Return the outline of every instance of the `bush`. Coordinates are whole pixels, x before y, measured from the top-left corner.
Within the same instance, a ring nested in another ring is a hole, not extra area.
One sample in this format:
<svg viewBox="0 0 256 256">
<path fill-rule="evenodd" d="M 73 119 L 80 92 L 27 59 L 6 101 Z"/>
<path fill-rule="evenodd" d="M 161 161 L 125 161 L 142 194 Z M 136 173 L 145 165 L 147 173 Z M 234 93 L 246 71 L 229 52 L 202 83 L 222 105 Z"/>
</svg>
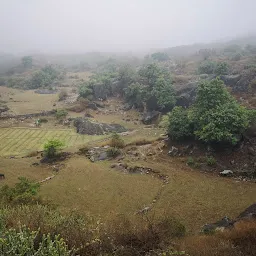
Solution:
<svg viewBox="0 0 256 256">
<path fill-rule="evenodd" d="M 170 114 L 169 113 L 169 118 L 168 133 L 171 138 L 179 140 L 182 139 L 192 136 L 193 132 L 192 125 L 188 115 L 188 111 L 181 107 L 174 107 L 174 108 Z"/>
<path fill-rule="evenodd" d="M 116 148 L 123 148 L 125 146 L 125 142 L 124 141 L 119 134 L 115 133 L 111 136 L 110 146 Z"/>
<path fill-rule="evenodd" d="M 46 143 L 44 145 L 44 155 L 49 158 L 53 158 L 56 157 L 58 152 L 63 148 L 64 144 L 64 143 L 57 139 L 53 139 L 51 140 L 50 140 Z"/>
<path fill-rule="evenodd" d="M 40 185 L 39 183 L 35 183 L 31 181 L 24 177 L 19 177 L 19 182 L 15 184 L 15 186 L 14 187 L 10 187 L 7 185 L 3 186 L 0 190 L 1 199 L 2 203 L 7 204 L 25 204 L 36 203 L 40 200 L 37 196 L 39 191 Z"/>
<path fill-rule="evenodd" d="M 249 125 L 249 119 L 248 112 L 245 108 L 241 107 L 229 93 L 221 80 L 217 78 L 211 81 L 207 81 L 200 84 L 198 88 L 198 92 L 195 104 L 193 111 L 193 120 L 195 128 L 195 134 L 197 138 L 205 142 L 225 142 L 230 143 L 234 145 L 239 141 L 242 133 Z"/>
<path fill-rule="evenodd" d="M 56 119 L 61 120 L 65 119 L 68 114 L 68 112 L 66 110 L 62 109 L 58 109 L 55 114 Z"/>
<path fill-rule="evenodd" d="M 219 64 L 218 62 L 215 68 L 215 74 L 218 75 L 224 75 L 228 74 L 228 64 L 225 62 L 220 62 Z"/>
<path fill-rule="evenodd" d="M 27 227 L 22 227 L 18 232 L 14 229 L 10 229 L 4 232 L 0 233 L 0 254 L 3 255 L 15 256 L 18 255 L 36 255 L 40 256 L 47 255 L 58 256 L 56 255 L 68 256 L 74 255 L 72 251 L 68 249 L 67 245 L 62 238 L 58 235 L 51 238 L 50 234 L 46 235 L 44 234 L 41 239 L 39 237 L 39 231 L 31 231 Z M 38 245 L 38 239 L 40 240 Z"/>
<path fill-rule="evenodd" d="M 188 157 L 187 161 L 187 165 L 191 167 L 194 167 L 195 165 L 195 161 L 192 157 Z"/>
<path fill-rule="evenodd" d="M 206 162 L 208 166 L 215 166 L 217 162 L 215 158 L 212 156 L 206 158 Z"/>
<path fill-rule="evenodd" d="M 203 61 L 200 65 L 198 69 L 199 74 L 214 74 L 215 69 L 216 65 L 215 62 L 209 61 Z"/>
<path fill-rule="evenodd" d="M 59 97 L 59 101 L 62 101 L 66 99 L 68 95 L 67 90 L 63 89 L 62 89 L 59 94 L 58 97 Z"/>
<path fill-rule="evenodd" d="M 79 96 L 83 98 L 87 98 L 93 94 L 93 90 L 92 89 L 89 85 L 88 83 L 85 83 L 81 85 L 78 90 Z"/>
<path fill-rule="evenodd" d="M 114 158 L 121 154 L 121 152 L 119 148 L 113 147 L 111 147 L 107 149 L 107 156 L 113 158 Z"/>
</svg>

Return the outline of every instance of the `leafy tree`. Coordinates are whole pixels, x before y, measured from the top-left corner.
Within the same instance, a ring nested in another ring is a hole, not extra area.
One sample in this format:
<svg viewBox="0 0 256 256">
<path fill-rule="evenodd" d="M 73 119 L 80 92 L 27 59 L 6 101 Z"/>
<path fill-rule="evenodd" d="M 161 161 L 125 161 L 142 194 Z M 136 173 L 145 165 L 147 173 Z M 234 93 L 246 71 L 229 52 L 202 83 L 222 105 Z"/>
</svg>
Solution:
<svg viewBox="0 0 256 256">
<path fill-rule="evenodd" d="M 167 53 L 163 52 L 157 52 L 152 54 L 151 53 L 151 58 L 156 61 L 165 61 L 169 60 L 169 57 Z"/>
<path fill-rule="evenodd" d="M 199 85 L 198 92 L 194 108 L 193 109 L 193 118 L 195 129 L 195 135 L 201 140 L 207 142 L 225 142 L 229 143 L 236 144 L 240 138 L 241 133 L 249 126 L 249 117 L 248 112 L 245 108 L 241 107 L 229 93 L 223 83 L 220 79 L 216 78 L 216 79 L 209 81 L 204 82 Z"/>
<path fill-rule="evenodd" d="M 130 65 L 122 65 L 119 69 L 117 78 L 119 82 L 119 91 L 122 95 L 124 93 L 124 89 L 126 88 L 130 85 L 135 81 L 136 74 L 135 72 Z"/>
<path fill-rule="evenodd" d="M 215 74 L 218 75 L 224 75 L 228 73 L 228 64 L 225 62 L 221 62 L 217 63 L 217 64 L 215 68 Z"/>
<path fill-rule="evenodd" d="M 216 65 L 215 62 L 209 61 L 205 61 L 201 62 L 199 67 L 198 70 L 199 74 L 214 74 L 215 69 Z"/>
<path fill-rule="evenodd" d="M 32 68 L 32 66 L 33 60 L 31 56 L 24 56 L 21 60 L 24 67 L 27 68 Z"/>
<path fill-rule="evenodd" d="M 64 144 L 63 142 L 57 139 L 54 139 L 50 140 L 46 143 L 44 145 L 44 152 L 45 156 L 49 158 L 53 158 L 56 157 L 58 152 L 63 148 Z"/>
<path fill-rule="evenodd" d="M 124 89 L 125 95 L 125 99 L 129 104 L 138 108 L 142 107 L 146 96 L 146 92 L 145 87 L 138 83 L 134 83 Z"/>
<path fill-rule="evenodd" d="M 93 93 L 93 91 L 89 84 L 87 83 L 88 82 L 84 83 L 80 86 L 78 90 L 79 94 L 80 97 L 85 98 L 86 98 L 92 95 Z"/>
<path fill-rule="evenodd" d="M 188 114 L 188 110 L 185 109 L 181 107 L 174 107 L 172 111 L 169 115 L 169 122 L 168 129 L 168 133 L 171 138 L 179 140 L 179 139 L 183 139 L 189 137 L 193 135 L 193 127 L 190 119 Z"/>
<path fill-rule="evenodd" d="M 159 77 L 161 78 L 158 78 L 154 87 L 153 86 L 152 95 L 154 95 L 156 97 L 157 101 L 157 103 L 161 109 L 168 109 L 172 108 L 175 104 L 176 103 L 175 92 L 174 90 L 170 79 L 166 79 L 163 77 Z"/>
</svg>

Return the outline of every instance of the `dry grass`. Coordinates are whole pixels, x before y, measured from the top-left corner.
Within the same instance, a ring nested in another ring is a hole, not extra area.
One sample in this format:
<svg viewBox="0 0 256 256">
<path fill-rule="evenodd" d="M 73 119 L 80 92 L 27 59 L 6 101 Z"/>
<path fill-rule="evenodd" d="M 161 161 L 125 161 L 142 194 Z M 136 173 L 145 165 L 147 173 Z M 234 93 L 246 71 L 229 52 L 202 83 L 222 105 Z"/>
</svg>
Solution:
<svg viewBox="0 0 256 256">
<path fill-rule="evenodd" d="M 215 234 L 210 236 L 197 236 L 189 237 L 181 241 L 181 248 L 187 252 L 189 256 L 224 256 L 239 256 L 243 255 L 250 256 L 254 256 L 256 253 L 256 221 L 248 221 L 246 222 L 241 222 L 236 225 L 234 229 L 229 230 Z"/>
</svg>

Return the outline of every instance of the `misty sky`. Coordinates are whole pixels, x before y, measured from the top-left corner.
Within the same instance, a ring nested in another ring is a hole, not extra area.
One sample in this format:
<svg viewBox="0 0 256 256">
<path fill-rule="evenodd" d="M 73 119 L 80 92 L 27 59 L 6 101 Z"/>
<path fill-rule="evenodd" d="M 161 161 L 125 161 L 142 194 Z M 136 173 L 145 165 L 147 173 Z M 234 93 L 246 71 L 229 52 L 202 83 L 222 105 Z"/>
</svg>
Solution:
<svg viewBox="0 0 256 256">
<path fill-rule="evenodd" d="M 151 48 L 159 48 L 199 42 L 206 42 L 255 32 L 256 16 L 256 0 L 71 0 L 0 0 L 0 52 L 19 52 L 28 51 L 57 52 L 67 52 L 72 53 L 94 51 L 112 51 L 147 50 Z"/>
</svg>

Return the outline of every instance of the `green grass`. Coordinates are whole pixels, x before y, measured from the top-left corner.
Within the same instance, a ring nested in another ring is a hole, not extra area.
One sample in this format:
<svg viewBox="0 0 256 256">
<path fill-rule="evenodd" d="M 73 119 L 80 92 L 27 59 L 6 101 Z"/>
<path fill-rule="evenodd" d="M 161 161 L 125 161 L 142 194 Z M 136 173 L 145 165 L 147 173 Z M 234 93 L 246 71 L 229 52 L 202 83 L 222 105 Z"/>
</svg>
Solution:
<svg viewBox="0 0 256 256">
<path fill-rule="evenodd" d="M 64 142 L 66 147 L 72 147 L 82 145 L 96 140 L 100 140 L 107 136 L 96 136 L 98 135 L 93 136 L 83 135 L 77 134 L 74 130 L 70 129 L 49 129 L 27 128 L 0 128 L 0 138 L 1 142 L 0 147 L 0 156 L 17 155 L 23 155 L 35 150 L 42 150 L 44 144 L 47 140 L 54 139 L 58 139 Z"/>
</svg>

